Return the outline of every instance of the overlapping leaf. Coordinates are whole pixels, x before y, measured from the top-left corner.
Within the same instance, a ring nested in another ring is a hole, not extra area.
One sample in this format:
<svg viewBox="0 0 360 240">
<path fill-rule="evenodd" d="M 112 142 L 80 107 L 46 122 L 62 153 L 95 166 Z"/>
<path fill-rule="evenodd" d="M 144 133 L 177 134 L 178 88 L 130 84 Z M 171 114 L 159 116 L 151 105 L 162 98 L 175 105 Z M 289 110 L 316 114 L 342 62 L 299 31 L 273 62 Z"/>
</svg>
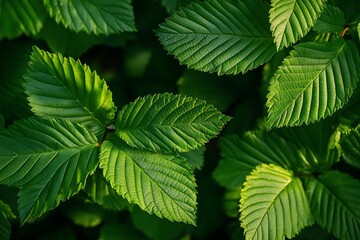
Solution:
<svg viewBox="0 0 360 240">
<path fill-rule="evenodd" d="M 316 22 L 313 29 L 318 32 L 321 33 L 326 33 L 330 32 L 339 33 L 343 28 L 345 24 L 345 20 L 344 13 L 338 8 L 327 4 L 322 13 Z"/>
<path fill-rule="evenodd" d="M 151 95 L 137 99 L 123 108 L 118 114 L 116 121 L 116 134 L 131 146 L 142 149 L 146 149 L 158 152 L 185 152 L 199 148 L 218 134 L 229 118 L 217 110 L 212 106 L 207 104 L 203 101 L 198 100 L 188 97 L 166 93 Z"/>
<path fill-rule="evenodd" d="M 347 134 L 343 133 L 341 139 L 341 143 L 340 143 L 343 154 L 344 160 L 348 163 L 360 169 L 360 126 L 359 126 L 354 129 L 353 129 L 348 133 Z"/>
<path fill-rule="evenodd" d="M 131 0 L 104 0 L 100 1 L 90 0 L 44 0 L 44 3 L 51 17 L 55 18 L 56 22 L 61 23 L 67 28 L 76 32 L 84 31 L 88 33 L 93 33 L 97 35 L 101 34 L 110 35 L 108 34 L 118 33 L 126 31 L 134 31 L 136 30 L 135 26 L 133 8 L 132 10 Z"/>
<path fill-rule="evenodd" d="M 247 175 L 258 165 L 265 163 L 271 163 L 276 164 L 288 169 L 296 169 L 301 163 L 300 157 L 296 155 L 297 150 L 294 145 L 286 141 L 277 135 L 258 131 L 254 132 L 250 131 L 247 132 L 241 137 L 234 135 L 227 136 L 221 139 L 220 146 L 222 159 L 214 172 L 214 177 L 219 184 L 227 188 L 236 188 L 242 185 Z"/>
<path fill-rule="evenodd" d="M 22 223 L 33 220 L 45 212 L 55 207 L 62 201 L 67 199 L 84 187 L 87 176 L 93 171 L 97 165 L 98 150 L 96 137 L 81 125 L 56 119 L 52 120 L 46 120 L 38 118 L 29 119 L 18 121 L 7 130 L 2 132 L 0 136 L 0 183 L 20 188 L 19 197 L 19 212 Z"/>
<path fill-rule="evenodd" d="M 9 220 L 13 219 L 16 217 L 9 206 L 2 201 L 0 199 L 0 238 L 6 240 L 6 239 L 10 239 L 11 229 L 10 222 Z"/>
<path fill-rule="evenodd" d="M 259 166 L 248 176 L 241 192 L 240 207 L 240 216 L 241 226 L 244 227 L 246 239 L 274 239 L 278 240 L 293 237 L 300 232 L 303 228 L 312 224 L 312 217 L 308 201 L 305 194 L 302 184 L 299 178 L 293 176 L 293 172 L 272 164 L 268 165 L 264 164 Z"/>
<path fill-rule="evenodd" d="M 219 74 L 236 74 L 250 70 L 268 61 L 275 54 L 276 50 L 269 28 L 268 17 L 268 5 L 260 0 L 237 0 L 233 1 L 225 0 L 211 0 L 202 2 L 195 2 L 181 9 L 162 23 L 157 31 L 157 35 L 160 41 L 168 52 L 173 55 L 182 63 L 194 69 L 209 72 L 216 72 Z"/>
<path fill-rule="evenodd" d="M 308 193 L 311 209 L 315 219 L 320 225 L 328 231 L 333 233 L 337 238 L 345 240 L 356 240 L 360 235 L 360 211 L 359 207 L 360 203 L 360 181 L 353 178 L 347 174 L 341 173 L 337 171 L 330 171 L 321 175 L 317 179 L 313 178 L 310 181 L 308 187 Z"/>
<path fill-rule="evenodd" d="M 288 47 L 290 44 L 294 43 L 302 37 L 305 36 L 314 24 L 321 12 L 325 3 L 325 0 L 311 0 L 313 1 L 305 0 L 272 0 L 270 15 L 271 30 L 278 50 L 280 50 L 284 47 Z"/>
<path fill-rule="evenodd" d="M 314 122 L 326 117 L 332 114 L 346 104 L 353 92 L 359 80 L 360 72 L 360 61 L 359 52 L 355 45 L 351 42 L 340 39 L 327 43 L 317 43 L 313 42 L 298 44 L 278 69 L 270 84 L 267 103 L 268 109 L 268 127 L 294 126 Z"/>
<path fill-rule="evenodd" d="M 97 135 L 103 132 L 107 126 L 113 121 L 116 109 L 112 100 L 112 95 L 105 82 L 96 73 L 91 71 L 89 67 L 71 58 L 66 58 L 59 54 L 52 54 L 34 47 L 29 64 L 28 70 L 24 77 L 26 81 L 24 85 L 28 96 L 29 103 L 34 113 L 39 116 L 49 118 L 60 118 L 80 123 L 87 127 Z"/>
<path fill-rule="evenodd" d="M 100 168 L 103 169 L 104 175 L 114 189 L 131 203 L 137 204 L 144 210 L 159 217 L 168 219 L 172 221 L 176 221 L 188 223 L 195 225 L 196 201 L 196 183 L 191 168 L 182 157 L 135 149 L 128 146 L 118 138 L 115 138 L 110 141 L 105 141 L 102 146 L 100 157 Z"/>
<path fill-rule="evenodd" d="M 30 35 L 34 35 L 38 33 L 42 27 L 44 20 L 46 16 L 46 12 L 44 8 L 41 0 L 19 0 L 15 1 L 11 0 L 0 0 L 0 21 L 1 25 L 0 30 L 0 39 L 5 38 L 9 38 L 9 39 L 17 37 L 23 34 Z"/>
</svg>

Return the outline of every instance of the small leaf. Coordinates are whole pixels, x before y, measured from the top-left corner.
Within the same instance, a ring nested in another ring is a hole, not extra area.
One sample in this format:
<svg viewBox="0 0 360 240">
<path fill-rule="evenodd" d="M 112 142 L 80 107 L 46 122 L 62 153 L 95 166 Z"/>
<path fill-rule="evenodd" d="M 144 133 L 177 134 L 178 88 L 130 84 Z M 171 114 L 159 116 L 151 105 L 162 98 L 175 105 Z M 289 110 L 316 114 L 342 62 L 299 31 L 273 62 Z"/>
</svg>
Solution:
<svg viewBox="0 0 360 240">
<path fill-rule="evenodd" d="M 316 22 L 313 29 L 319 33 L 330 33 L 328 32 L 335 33 L 339 33 L 343 28 L 345 24 L 345 20 L 344 13 L 338 8 L 330 5 L 326 5 L 322 13 Z"/>
<path fill-rule="evenodd" d="M 11 229 L 11 224 L 9 220 L 17 218 L 16 217 L 10 207 L 1 200 L 0 201 L 0 238 L 4 240 L 10 239 Z"/>
<path fill-rule="evenodd" d="M 86 65 L 81 64 L 79 60 L 76 61 L 71 58 L 66 58 L 59 54 L 52 54 L 34 47 L 30 60 L 28 70 L 24 77 L 26 81 L 24 85 L 32 111 L 39 116 L 47 118 L 60 118 L 67 120 L 78 122 L 87 127 L 97 135 L 101 134 L 107 126 L 111 124 L 115 116 L 116 108 L 112 100 L 112 94 L 103 80 Z"/>
<path fill-rule="evenodd" d="M 141 209 L 157 216 L 163 218 L 173 221 L 188 223 L 195 225 L 196 201 L 196 185 L 194 176 L 191 168 L 182 157 L 135 149 L 128 146 L 119 139 L 115 138 L 110 141 L 108 139 L 102 144 L 100 158 L 100 166 L 103 170 L 105 177 L 116 191 L 131 203 L 139 205 Z"/>
<path fill-rule="evenodd" d="M 360 125 L 353 129 L 348 133 L 347 134 L 343 133 L 341 137 L 341 141 L 340 143 L 343 154 L 344 160 L 349 164 L 360 169 Z"/>
<path fill-rule="evenodd" d="M 212 138 L 218 135 L 223 126 L 230 118 L 218 111 L 212 106 L 207 104 L 203 101 L 198 100 L 188 97 L 166 93 L 162 94 L 149 95 L 145 97 L 136 99 L 135 101 L 123 107 L 116 120 L 116 134 L 127 143 L 131 146 L 142 149 L 146 149 L 157 152 L 185 152 L 196 149 L 202 146 Z"/>
<path fill-rule="evenodd" d="M 269 92 L 267 99 L 268 115 L 268 127 L 298 126 L 304 123 L 307 124 L 317 121 L 330 115 L 345 105 L 356 87 L 359 80 L 360 72 L 360 58 L 358 48 L 351 42 L 340 39 L 327 43 L 323 43 L 311 42 L 298 44 L 290 54 L 276 72 L 270 83 Z"/>
<path fill-rule="evenodd" d="M 6 38 L 11 39 L 18 37 L 22 34 L 29 35 L 36 35 L 41 29 L 44 21 L 46 17 L 46 11 L 43 5 L 42 0 L 15 0 L 17 1 L 9 0 L 0 0 L 0 21 L 1 25 L 0 30 L 0 39 Z"/>
<path fill-rule="evenodd" d="M 333 233 L 337 238 L 345 240 L 356 240 L 360 235 L 360 211 L 359 207 L 360 203 L 360 181 L 351 177 L 347 174 L 341 173 L 337 171 L 330 171 L 321 175 L 317 178 L 311 178 L 307 188 L 307 193 L 309 198 L 311 209 L 315 219 L 315 221 L 328 231 Z"/>
<path fill-rule="evenodd" d="M 322 11 L 324 5 L 326 1 L 322 0 L 314 0 L 310 1 L 298 0 L 272 0 L 270 12 L 270 17 L 271 29 L 278 51 L 285 47 L 287 47 L 295 42 L 308 33 Z"/>
<path fill-rule="evenodd" d="M 357 27 L 358 35 L 360 40 L 360 22 Z"/>
<path fill-rule="evenodd" d="M 181 156 L 185 158 L 190 165 L 196 170 L 201 170 L 202 166 L 203 168 L 204 160 L 204 154 L 206 150 L 204 146 L 203 146 L 198 149 L 192 150 L 188 152 L 184 152 L 180 154 Z"/>
<path fill-rule="evenodd" d="M 293 237 L 300 232 L 303 228 L 312 224 L 312 217 L 308 202 L 301 182 L 299 178 L 293 176 L 293 173 L 278 166 L 270 164 L 271 165 L 262 164 L 255 169 L 247 178 L 241 193 L 240 204 L 240 216 L 241 226 L 244 227 L 246 239 L 274 239 L 278 240 Z"/>
<path fill-rule="evenodd" d="M 108 34 L 118 33 L 126 31 L 135 31 L 136 29 L 134 19 L 134 15 L 131 3 L 131 0 L 104 0 L 100 1 L 88 0 L 44 0 L 44 3 L 51 17 L 55 18 L 57 23 L 62 23 L 67 28 L 76 32 L 84 31 L 89 34 L 93 33 L 97 35 L 101 34 L 110 35 Z"/>
<path fill-rule="evenodd" d="M 173 55 L 182 63 L 193 69 L 209 72 L 217 72 L 219 75 L 224 74 L 233 74 L 244 73 L 259 66 L 269 61 L 276 51 L 269 29 L 268 16 L 268 5 L 260 0 L 238 0 L 228 1 L 211 0 L 202 2 L 198 1 L 192 3 L 186 7 L 182 8 L 166 20 L 157 31 L 157 35 L 160 41 L 168 52 Z"/>
<path fill-rule="evenodd" d="M 92 173 L 97 165 L 98 150 L 96 137 L 85 128 L 79 124 L 63 121 L 59 119 L 48 120 L 37 118 L 31 118 L 23 120 L 17 122 L 7 130 L 2 132 L 0 136 L 0 183 L 20 188 L 18 204 L 21 222 L 31 221 L 45 212 L 54 208 L 61 202 L 76 194 L 80 189 L 84 188 L 87 176 Z"/>
</svg>

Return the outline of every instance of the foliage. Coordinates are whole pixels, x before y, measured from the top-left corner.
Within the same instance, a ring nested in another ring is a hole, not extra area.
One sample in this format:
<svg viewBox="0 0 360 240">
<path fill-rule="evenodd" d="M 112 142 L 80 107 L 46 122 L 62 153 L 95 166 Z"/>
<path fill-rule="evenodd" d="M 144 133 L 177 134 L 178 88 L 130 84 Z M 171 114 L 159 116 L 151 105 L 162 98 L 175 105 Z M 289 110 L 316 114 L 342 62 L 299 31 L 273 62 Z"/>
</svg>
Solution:
<svg viewBox="0 0 360 240">
<path fill-rule="evenodd" d="M 359 176 L 360 158 L 360 93 L 357 86 L 360 78 L 360 2 L 352 0 L 203 0 L 119 0 L 60 0 L 0 0 L 0 168 L 0 239 L 7 239 L 165 239 L 204 239 L 215 238 L 238 239 L 360 239 L 360 181 Z"/>
</svg>

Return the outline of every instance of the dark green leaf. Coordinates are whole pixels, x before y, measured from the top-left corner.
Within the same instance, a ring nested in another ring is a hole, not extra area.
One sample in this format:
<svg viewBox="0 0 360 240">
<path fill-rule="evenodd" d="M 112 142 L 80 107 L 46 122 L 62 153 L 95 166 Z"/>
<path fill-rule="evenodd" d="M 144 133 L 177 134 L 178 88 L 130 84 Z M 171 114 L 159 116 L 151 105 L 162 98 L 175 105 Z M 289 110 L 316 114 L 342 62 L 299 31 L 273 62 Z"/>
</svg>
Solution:
<svg viewBox="0 0 360 240">
<path fill-rule="evenodd" d="M 12 211 L 10 207 L 1 200 L 0 201 L 0 238 L 4 240 L 6 240 L 10 239 L 11 229 L 11 224 L 9 220 L 13 219 L 16 217 Z"/>
<path fill-rule="evenodd" d="M 343 12 L 338 8 L 327 4 L 322 13 L 316 22 L 313 29 L 318 32 L 321 33 L 329 33 L 327 32 L 339 33 L 343 29 L 345 24 L 345 20 Z"/>
<path fill-rule="evenodd" d="M 106 223 L 101 227 L 100 232 L 99 240 L 143 240 L 144 236 L 136 229 L 133 226 L 122 223 Z"/>
<path fill-rule="evenodd" d="M 360 125 L 353 129 L 348 133 L 343 133 L 341 137 L 341 141 L 340 143 L 344 159 L 347 163 L 351 165 L 360 169 Z"/>
<path fill-rule="evenodd" d="M 201 170 L 204 164 L 204 154 L 206 150 L 204 146 L 203 146 L 198 149 L 193 150 L 188 152 L 184 152 L 180 154 L 181 156 L 185 158 L 195 170 Z"/>
</svg>

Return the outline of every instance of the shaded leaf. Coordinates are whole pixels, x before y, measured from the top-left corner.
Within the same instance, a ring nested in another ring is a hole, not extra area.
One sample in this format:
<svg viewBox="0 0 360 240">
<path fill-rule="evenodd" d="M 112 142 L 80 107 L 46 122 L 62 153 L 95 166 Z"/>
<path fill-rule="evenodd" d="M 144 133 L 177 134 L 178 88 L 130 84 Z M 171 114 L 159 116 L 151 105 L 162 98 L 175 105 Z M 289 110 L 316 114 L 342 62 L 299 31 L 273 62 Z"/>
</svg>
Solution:
<svg viewBox="0 0 360 240">
<path fill-rule="evenodd" d="M 60 118 L 80 123 L 87 127 L 97 135 L 101 134 L 107 126 L 111 124 L 114 118 L 116 109 L 112 100 L 112 94 L 108 88 L 104 80 L 100 79 L 96 72 L 92 72 L 88 66 L 71 58 L 66 58 L 59 54 L 48 53 L 34 46 L 30 59 L 28 70 L 24 77 L 26 81 L 24 85 L 32 111 L 39 116 L 47 118 Z"/>
<path fill-rule="evenodd" d="M 100 158 L 100 166 L 103 170 L 105 177 L 116 191 L 131 203 L 139 205 L 141 209 L 157 216 L 168 220 L 189 223 L 195 225 L 196 201 L 196 185 L 192 170 L 184 158 L 170 155 L 135 149 L 128 146 L 119 139 L 115 138 L 110 141 L 108 139 L 102 144 Z"/>
<path fill-rule="evenodd" d="M 266 104 L 268 108 L 268 127 L 298 126 L 304 123 L 307 124 L 317 121 L 330 115 L 345 105 L 352 94 L 358 82 L 360 73 L 360 61 L 359 52 L 353 43 L 342 39 L 327 43 L 321 43 L 311 42 L 298 44 L 290 54 L 276 72 L 270 84 L 268 98 Z"/>
<path fill-rule="evenodd" d="M 360 181 L 351 177 L 347 174 L 341 173 L 337 171 L 330 171 L 321 175 L 317 178 L 311 178 L 307 188 L 307 192 L 309 199 L 312 212 L 316 222 L 328 231 L 333 233 L 338 239 L 355 240 L 360 236 L 360 211 L 359 207 L 360 203 Z"/>
<path fill-rule="evenodd" d="M 206 150 L 207 149 L 203 146 L 198 149 L 192 150 L 188 152 L 184 152 L 180 154 L 181 156 L 185 158 L 195 170 L 201 170 L 204 164 L 204 154 Z"/>
<path fill-rule="evenodd" d="M 99 240 L 143 240 L 144 236 L 131 225 L 129 225 L 122 223 L 106 223 L 101 227 L 100 232 Z"/>
<path fill-rule="evenodd" d="M 270 164 L 271 165 L 262 164 L 255 169 L 247 178 L 241 193 L 240 204 L 240 216 L 241 226 L 244 227 L 246 239 L 280 239 L 291 238 L 300 232 L 303 228 L 312 224 L 312 218 L 310 208 L 301 182 L 299 178 L 293 176 L 293 173 L 278 166 Z"/>
<path fill-rule="evenodd" d="M 297 0 L 272 0 L 270 12 L 270 16 L 271 30 L 278 50 L 279 50 L 292 44 L 308 33 L 313 26 L 321 12 L 325 4 L 325 0 L 315 0 L 311 1 Z"/>
<path fill-rule="evenodd" d="M 210 0 L 203 2 L 196 2 L 192 3 L 186 7 L 182 8 L 162 23 L 156 33 L 160 41 L 166 50 L 177 58 L 182 63 L 193 69 L 209 72 L 216 72 L 219 74 L 233 74 L 244 73 L 265 63 L 275 54 L 276 50 L 269 28 L 268 18 L 268 5 L 264 2 L 260 0 L 240 0 L 228 1 Z"/>
<path fill-rule="evenodd" d="M 65 200 L 77 193 L 80 189 L 84 188 L 87 176 L 92 173 L 97 165 L 98 150 L 96 137 L 85 128 L 79 124 L 63 121 L 58 119 L 48 120 L 37 118 L 32 118 L 23 120 L 17 122 L 7 130 L 2 132 L 0 136 L 0 183 L 20 188 L 18 204 L 21 222 L 32 221 L 43 213 L 56 207 L 60 202 Z"/>
<path fill-rule="evenodd" d="M 186 152 L 201 147 L 212 138 L 218 135 L 225 124 L 230 118 L 218 111 L 212 106 L 207 104 L 203 101 L 197 100 L 189 97 L 166 93 L 162 94 L 149 95 L 145 97 L 138 98 L 133 102 L 123 107 L 119 113 L 116 122 L 116 134 L 132 147 L 136 147 L 142 149 L 146 149 L 157 152 Z"/>
<path fill-rule="evenodd" d="M 35 35 L 39 32 L 43 25 L 43 22 L 46 16 L 46 11 L 43 5 L 42 0 L 19 0 L 15 1 L 11 0 L 0 0 L 0 21 L 1 25 L 0 30 L 0 39 L 6 38 L 11 39 L 19 36 L 23 34 L 28 35 Z"/>
<path fill-rule="evenodd" d="M 162 6 L 166 9 L 168 13 L 172 14 L 173 12 L 177 10 L 181 7 L 186 5 L 192 1 L 190 0 L 160 0 Z"/>
<path fill-rule="evenodd" d="M 345 20 L 344 13 L 338 8 L 327 4 L 322 13 L 316 22 L 313 29 L 318 32 L 321 33 L 329 33 L 327 32 L 339 33 L 343 28 L 345 24 Z"/>
<path fill-rule="evenodd" d="M 4 129 L 5 122 L 4 121 L 3 115 L 0 113 L 0 132 L 3 128 Z"/>
<path fill-rule="evenodd" d="M 44 0 L 44 3 L 51 17 L 55 18 L 56 22 L 61 23 L 67 28 L 76 32 L 84 31 L 87 33 L 93 33 L 97 35 L 102 34 L 108 35 L 114 33 L 118 33 L 126 31 L 135 31 L 136 29 L 134 19 L 134 15 L 131 3 L 131 0 L 122 0 L 118 1 L 114 0 L 104 0 L 100 1 L 90 0 Z"/>
<path fill-rule="evenodd" d="M 347 163 L 351 165 L 360 169 L 360 125 L 353 129 L 348 133 L 343 133 L 341 136 L 341 140 L 340 144 L 344 159 Z"/>
<path fill-rule="evenodd" d="M 4 240 L 10 239 L 11 229 L 11 225 L 10 220 L 15 219 L 16 217 L 12 211 L 10 207 L 1 200 L 0 201 L 0 238 Z"/>
</svg>

